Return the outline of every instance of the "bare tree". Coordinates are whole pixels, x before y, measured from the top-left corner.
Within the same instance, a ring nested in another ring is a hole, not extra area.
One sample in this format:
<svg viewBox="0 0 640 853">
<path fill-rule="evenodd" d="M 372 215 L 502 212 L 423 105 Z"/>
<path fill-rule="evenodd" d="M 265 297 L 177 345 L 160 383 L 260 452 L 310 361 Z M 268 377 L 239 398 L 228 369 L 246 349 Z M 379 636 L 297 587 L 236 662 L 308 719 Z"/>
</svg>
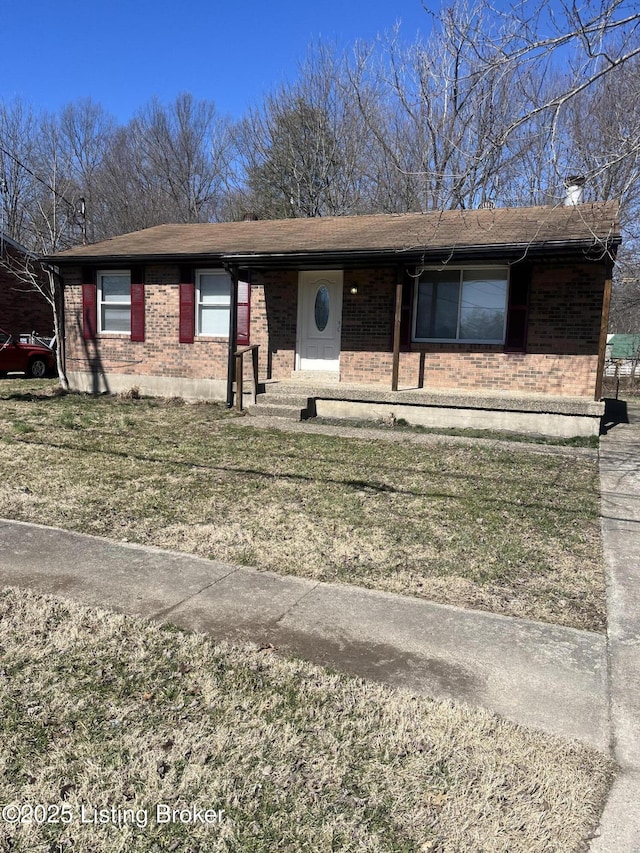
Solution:
<svg viewBox="0 0 640 853">
<path fill-rule="evenodd" d="M 235 129 L 235 140 L 242 168 L 241 179 L 245 198 L 245 214 L 266 218 L 300 217 L 357 213 L 370 208 L 370 178 L 366 166 L 368 139 L 362 117 L 348 89 L 344 61 L 329 48 L 321 46 L 310 52 L 300 71 L 299 79 L 292 85 L 281 87 L 267 96 L 260 109 L 253 109 Z"/>
<path fill-rule="evenodd" d="M 640 138 L 640 60 L 634 59 L 614 74 L 605 77 L 591 90 L 581 93 L 567 106 L 561 122 L 565 164 L 585 177 L 585 199 L 619 199 L 624 242 L 617 256 L 611 307 L 611 329 L 618 332 L 637 333 L 640 329 L 640 150 L 638 146 Z"/>
<path fill-rule="evenodd" d="M 637 230 L 640 210 L 640 80 L 640 60 L 633 60 L 613 74 L 604 78 L 591 90 L 580 94 L 567 105 L 562 126 L 564 143 L 568 150 L 565 155 L 566 161 L 572 163 L 574 170 L 585 177 L 587 192 L 591 198 L 604 199 L 619 198 L 622 204 L 623 225 L 637 239 L 640 235 Z"/>
<path fill-rule="evenodd" d="M 105 196 L 108 196 L 108 187 L 102 179 L 105 161 L 113 143 L 116 126 L 115 122 L 102 106 L 89 99 L 83 99 L 63 107 L 59 122 L 59 134 L 64 155 L 63 169 L 70 181 L 74 196 L 75 216 L 80 221 L 83 239 L 89 242 L 111 235 L 102 222 Z"/>
<path fill-rule="evenodd" d="M 144 109 L 132 123 L 130 129 L 141 160 L 142 172 L 147 178 L 147 182 L 157 195 L 162 195 L 164 205 L 169 205 L 167 213 L 173 221 L 190 222 L 208 221 L 216 216 L 226 175 L 228 138 L 226 120 L 218 116 L 212 102 L 195 100 L 192 95 L 185 93 L 178 96 L 174 103 L 166 107 L 155 99 Z"/>
<path fill-rule="evenodd" d="M 102 236 L 107 237 L 156 225 L 166 221 L 165 193 L 158 180 L 147 169 L 143 152 L 131 127 L 117 129 L 113 136 L 102 166 L 98 180 L 101 192 L 94 198 L 93 214 L 99 223 Z"/>
<path fill-rule="evenodd" d="M 70 162 L 70 153 L 61 128 L 60 118 L 56 115 L 44 114 L 40 120 L 37 134 L 34 140 L 32 159 L 35 176 L 33 200 L 30 212 L 33 231 L 31 245 L 39 252 L 50 253 L 80 242 L 82 230 L 78 215 L 77 201 L 84 191 L 74 179 Z"/>
<path fill-rule="evenodd" d="M 35 182 L 31 167 L 34 140 L 37 134 L 37 120 L 32 110 L 20 100 L 16 99 L 8 103 L 0 103 L 0 200 L 1 206 L 0 225 L 4 233 L 12 239 L 24 244 L 31 243 L 33 232 L 29 212 L 34 201 Z"/>
<path fill-rule="evenodd" d="M 400 40 L 398 29 L 385 44 L 382 55 L 360 45 L 351 72 L 351 83 L 369 128 L 393 169 L 388 195 L 398 199 L 403 209 L 423 210 L 474 206 L 496 194 L 501 174 L 519 153 L 504 145 L 487 144 L 500 135 L 516 110 L 511 93 L 512 82 L 497 68 L 490 74 L 472 44 L 468 35 L 479 27 L 475 13 L 468 13 L 464 21 L 450 9 L 444 14 L 437 32 L 426 42 L 418 41 L 406 48 Z M 371 114 L 369 105 L 377 101 L 377 109 Z"/>
<path fill-rule="evenodd" d="M 74 173 L 70 143 L 63 130 L 63 122 L 59 116 L 47 114 L 36 115 L 19 101 L 0 105 L 0 188 L 2 192 L 2 227 L 7 236 L 35 250 L 49 252 L 78 242 L 81 231 L 78 221 L 77 200 L 85 192 L 80 175 Z"/>
<path fill-rule="evenodd" d="M 513 198 L 517 190 L 525 191 L 523 201 L 551 190 L 526 184 L 518 175 L 537 148 L 544 156 L 535 174 L 539 181 L 541 171 L 558 187 L 564 115 L 571 103 L 615 79 L 640 53 L 640 14 L 635 6 L 622 0 L 587 0 L 581 5 L 520 2 L 503 11 L 484 0 L 472 4 L 459 0 L 433 17 L 430 36 L 405 48 L 396 32 L 376 46 L 360 47 L 351 68 L 352 83 L 371 134 L 375 136 L 394 168 L 407 210 L 475 206 L 488 196 Z M 370 111 L 372 88 L 377 92 L 377 109 Z M 638 150 L 636 137 L 629 155 Z"/>
<path fill-rule="evenodd" d="M 633 334 L 640 334 L 640 266 L 637 255 L 624 251 L 621 262 L 617 267 L 612 290 L 609 331 L 614 333 Z"/>
<path fill-rule="evenodd" d="M 229 167 L 229 120 L 219 116 L 211 102 L 195 100 L 190 94 L 183 94 L 167 107 L 154 99 L 125 126 L 117 127 L 91 105 L 82 104 L 80 114 L 74 114 L 72 128 L 77 128 L 78 119 L 84 119 L 81 128 L 84 140 L 92 134 L 101 155 L 88 160 L 73 154 L 87 206 L 90 238 L 99 239 L 168 222 L 187 222 L 208 221 L 218 218 L 224 197 Z"/>
<path fill-rule="evenodd" d="M 100 106 L 86 99 L 66 106 L 59 116 L 39 117 L 19 102 L 0 106 L 0 185 L 6 233 L 30 246 L 48 249 L 85 239 L 98 239 L 168 221 L 191 222 L 230 218 L 334 215 L 475 206 L 494 199 L 497 204 L 558 202 L 567 172 L 585 174 L 590 191 L 602 199 L 617 194 L 623 199 L 625 228 L 632 225 L 639 186 L 637 168 L 640 145 L 637 98 L 640 51 L 640 14 L 634 0 L 567 0 L 518 0 L 507 8 L 494 7 L 491 0 L 454 0 L 435 14 L 424 9 L 430 35 L 406 46 L 398 30 L 370 46 L 358 45 L 350 58 L 324 45 L 314 46 L 301 66 L 296 80 L 272 92 L 234 128 L 232 148 L 229 122 L 218 115 L 212 103 L 184 94 L 167 106 L 154 99 L 126 126 L 118 127 Z"/>
</svg>

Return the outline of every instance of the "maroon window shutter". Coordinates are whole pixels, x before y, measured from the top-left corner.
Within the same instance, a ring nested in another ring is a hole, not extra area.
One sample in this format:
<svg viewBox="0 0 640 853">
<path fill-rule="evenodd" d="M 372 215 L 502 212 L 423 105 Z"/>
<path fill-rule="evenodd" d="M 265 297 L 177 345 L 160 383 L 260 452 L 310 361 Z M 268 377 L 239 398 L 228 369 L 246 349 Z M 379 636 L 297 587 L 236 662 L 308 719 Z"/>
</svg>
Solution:
<svg viewBox="0 0 640 853">
<path fill-rule="evenodd" d="M 504 352 L 525 353 L 527 348 L 527 340 L 530 286 L 531 276 L 531 264 L 521 263 L 511 267 L 509 286 L 509 295 L 507 315 L 507 326 Z"/>
<path fill-rule="evenodd" d="M 134 267 L 131 271 L 131 341 L 142 342 L 145 340 L 145 300 L 144 267 Z"/>
<path fill-rule="evenodd" d="M 195 285 L 191 282 L 179 284 L 180 301 L 179 324 L 179 339 L 180 343 L 193 343 L 195 331 Z"/>
<path fill-rule="evenodd" d="M 95 339 L 97 330 L 97 294 L 96 285 L 93 280 L 93 272 L 83 270 L 83 281 L 88 283 L 82 283 L 82 335 L 84 340 L 91 340 Z"/>
<path fill-rule="evenodd" d="M 250 301 L 251 291 L 250 284 L 246 282 L 238 281 L 237 329 L 236 342 L 236 346 L 248 346 L 250 342 Z"/>
<path fill-rule="evenodd" d="M 131 283 L 131 341 L 142 342 L 145 340 L 145 285 L 142 283 Z"/>
<path fill-rule="evenodd" d="M 400 338 L 401 347 L 406 351 L 410 348 L 412 332 L 413 300 L 413 290 L 414 278 L 406 270 L 403 281 L 401 315 Z"/>
</svg>

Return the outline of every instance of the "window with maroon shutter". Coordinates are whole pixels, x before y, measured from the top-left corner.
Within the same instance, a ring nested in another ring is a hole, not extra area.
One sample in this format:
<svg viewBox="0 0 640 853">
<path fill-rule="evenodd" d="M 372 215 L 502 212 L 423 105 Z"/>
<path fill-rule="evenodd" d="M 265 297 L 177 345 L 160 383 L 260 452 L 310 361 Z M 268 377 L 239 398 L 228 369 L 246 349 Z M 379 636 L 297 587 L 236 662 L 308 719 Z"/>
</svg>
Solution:
<svg viewBox="0 0 640 853">
<path fill-rule="evenodd" d="M 195 321 L 195 284 L 192 282 L 186 282 L 179 285 L 180 302 L 179 307 L 179 343 L 194 343 Z"/>
<path fill-rule="evenodd" d="M 526 263 L 512 265 L 510 274 L 508 308 L 507 315 L 507 327 L 505 343 L 505 352 L 526 353 L 527 343 L 528 320 L 531 271 L 531 265 Z"/>
<path fill-rule="evenodd" d="M 82 284 L 82 335 L 85 340 L 92 340 L 96 338 L 97 322 L 97 304 L 96 287 L 95 283 L 91 282 Z M 93 277 L 91 273 L 84 273 L 83 278 L 86 282 L 89 277 Z"/>
<path fill-rule="evenodd" d="M 250 284 L 246 282 L 238 281 L 237 329 L 237 333 L 236 340 L 237 346 L 248 346 L 250 342 L 250 292 L 251 294 Z"/>
</svg>

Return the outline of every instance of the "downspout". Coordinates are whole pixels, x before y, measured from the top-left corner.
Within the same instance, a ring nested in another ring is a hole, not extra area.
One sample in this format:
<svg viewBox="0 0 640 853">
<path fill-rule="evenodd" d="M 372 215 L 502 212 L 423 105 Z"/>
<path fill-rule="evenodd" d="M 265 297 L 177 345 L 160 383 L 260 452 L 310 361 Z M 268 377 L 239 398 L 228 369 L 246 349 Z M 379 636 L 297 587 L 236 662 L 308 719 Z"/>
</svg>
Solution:
<svg viewBox="0 0 640 853">
<path fill-rule="evenodd" d="M 234 403 L 233 396 L 233 392 L 235 365 L 235 359 L 234 354 L 236 349 L 237 331 L 237 313 L 238 291 L 238 267 L 234 264 L 223 264 L 225 270 L 229 273 L 231 280 L 230 309 L 229 336 L 227 380 L 227 395 L 226 404 L 228 408 L 232 408 Z"/>
</svg>

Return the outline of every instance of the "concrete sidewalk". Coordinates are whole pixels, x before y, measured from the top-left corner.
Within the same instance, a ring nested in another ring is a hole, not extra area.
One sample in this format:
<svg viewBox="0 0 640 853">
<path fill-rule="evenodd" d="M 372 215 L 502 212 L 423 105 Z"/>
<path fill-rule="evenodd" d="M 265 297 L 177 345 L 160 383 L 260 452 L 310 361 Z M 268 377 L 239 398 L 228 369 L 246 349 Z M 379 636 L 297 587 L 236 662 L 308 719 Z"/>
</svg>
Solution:
<svg viewBox="0 0 640 853">
<path fill-rule="evenodd" d="M 576 738 L 606 752 L 610 745 L 606 648 L 605 638 L 599 634 L 429 603 L 422 600 L 348 586 L 321 583 L 226 565 L 208 560 L 26 524 L 0 521 L 0 585 L 12 585 L 66 596 L 81 603 L 105 607 L 210 633 L 215 638 L 273 644 L 281 653 L 300 656 L 317 663 L 433 697 L 448 697 L 490 709 L 512 720 L 568 738 Z"/>
<path fill-rule="evenodd" d="M 613 755 L 620 768 L 601 821 L 600 833 L 591 846 L 592 853 L 638 853 L 640 849 L 640 408 L 634 407 L 627 411 L 629 423 L 616 426 L 601 440 L 600 467 L 602 502 L 602 527 L 607 573 L 608 652 Z"/>
</svg>

